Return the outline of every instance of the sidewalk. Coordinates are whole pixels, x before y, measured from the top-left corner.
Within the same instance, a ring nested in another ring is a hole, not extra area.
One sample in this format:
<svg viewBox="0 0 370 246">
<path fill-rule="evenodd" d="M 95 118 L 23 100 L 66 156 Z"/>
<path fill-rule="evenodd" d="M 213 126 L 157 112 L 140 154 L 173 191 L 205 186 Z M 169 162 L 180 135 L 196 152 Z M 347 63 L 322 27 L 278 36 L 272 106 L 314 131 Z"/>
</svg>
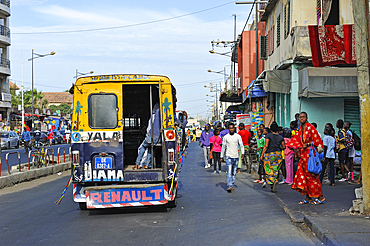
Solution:
<svg viewBox="0 0 370 246">
<path fill-rule="evenodd" d="M 299 192 L 292 190 L 290 185 L 278 185 L 277 191 L 276 195 L 284 205 L 284 209 L 291 218 L 293 222 L 305 223 L 316 235 L 321 241 L 327 245 L 368 245 L 370 241 L 370 220 L 369 216 L 355 215 L 350 215 L 349 210 L 355 197 L 354 189 L 362 186 L 360 185 L 355 185 L 344 182 L 336 182 L 336 186 L 332 187 L 323 183 L 323 192 L 326 199 L 325 204 L 317 205 L 306 204 L 304 205 L 298 205 L 299 201 L 305 198 Z"/>
</svg>

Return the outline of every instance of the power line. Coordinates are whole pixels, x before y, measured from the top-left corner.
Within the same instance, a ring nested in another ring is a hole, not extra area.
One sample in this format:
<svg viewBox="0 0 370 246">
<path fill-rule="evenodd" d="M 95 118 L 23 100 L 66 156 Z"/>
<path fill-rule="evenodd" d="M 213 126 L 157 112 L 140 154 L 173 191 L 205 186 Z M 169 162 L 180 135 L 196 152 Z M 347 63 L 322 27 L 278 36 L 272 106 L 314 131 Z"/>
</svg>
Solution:
<svg viewBox="0 0 370 246">
<path fill-rule="evenodd" d="M 256 2 L 256 0 L 254 0 L 253 4 L 250 11 L 247 19 L 245 24 L 241 33 L 243 33 L 247 24 L 248 24 L 249 19 L 251 15 L 251 14 Z M 257 16 L 256 17 L 257 19 Z"/>
<path fill-rule="evenodd" d="M 70 89 L 67 87 L 63 87 L 50 85 L 46 85 L 34 83 L 34 85 L 42 86 L 44 87 L 57 88 Z M 13 79 L 9 79 L 11 80 L 9 81 L 22 83 L 22 81 L 17 80 Z M 31 84 L 31 82 L 23 81 L 23 83 L 27 84 Z"/>
<path fill-rule="evenodd" d="M 180 18 L 188 16 L 197 14 L 208 11 L 228 5 L 232 3 L 235 3 L 235 1 L 232 1 L 227 3 L 198 11 L 186 14 L 176 16 L 162 19 L 133 24 L 127 25 L 118 26 L 110 27 L 98 28 L 88 29 L 59 31 L 53 31 L 37 32 L 17 33 L 11 33 L 14 35 L 26 35 L 47 34 L 56 34 L 73 33 L 88 32 L 99 31 L 116 29 L 132 27 L 151 24 Z"/>
<path fill-rule="evenodd" d="M 221 80 L 217 80 L 213 79 L 211 80 L 207 80 L 203 81 L 195 82 L 184 84 L 175 85 L 176 87 L 180 87 L 193 86 L 194 84 L 198 84 L 210 82 L 218 82 Z"/>
<path fill-rule="evenodd" d="M 200 99 L 185 101 L 178 101 L 178 103 L 184 103 L 198 101 L 205 100 L 208 98 L 202 98 L 204 99 Z"/>
</svg>

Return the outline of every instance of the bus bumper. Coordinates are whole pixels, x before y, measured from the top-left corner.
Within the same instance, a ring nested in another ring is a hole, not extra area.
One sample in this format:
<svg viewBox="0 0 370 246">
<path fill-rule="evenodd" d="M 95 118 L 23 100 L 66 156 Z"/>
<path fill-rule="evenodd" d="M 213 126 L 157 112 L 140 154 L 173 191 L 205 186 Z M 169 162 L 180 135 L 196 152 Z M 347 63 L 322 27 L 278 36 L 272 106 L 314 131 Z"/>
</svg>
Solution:
<svg viewBox="0 0 370 246">
<path fill-rule="evenodd" d="M 125 207 L 157 205 L 163 205 L 174 199 L 175 195 L 169 196 L 167 184 L 159 184 L 115 185 L 96 186 L 84 187 L 78 184 L 74 184 L 73 195 L 74 202 L 86 202 L 86 206 L 88 209 L 103 208 Z"/>
</svg>

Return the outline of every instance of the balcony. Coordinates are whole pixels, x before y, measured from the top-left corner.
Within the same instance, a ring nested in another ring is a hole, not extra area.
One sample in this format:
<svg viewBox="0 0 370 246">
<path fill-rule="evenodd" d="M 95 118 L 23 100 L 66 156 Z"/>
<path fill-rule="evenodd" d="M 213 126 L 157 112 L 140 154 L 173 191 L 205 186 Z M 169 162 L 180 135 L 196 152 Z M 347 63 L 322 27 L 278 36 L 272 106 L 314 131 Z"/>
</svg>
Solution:
<svg viewBox="0 0 370 246">
<path fill-rule="evenodd" d="M 1 15 L 6 18 L 10 16 L 10 0 L 0 0 L 0 15 Z"/>
<path fill-rule="evenodd" d="M 1 57 L 0 68 L 0 75 L 3 74 L 7 75 L 8 76 L 12 75 L 11 74 L 10 65 L 10 60 L 5 58 Z"/>
<path fill-rule="evenodd" d="M 9 46 L 11 44 L 10 37 L 10 29 L 8 27 L 1 25 L 0 26 L 0 42 L 7 46 Z"/>
</svg>

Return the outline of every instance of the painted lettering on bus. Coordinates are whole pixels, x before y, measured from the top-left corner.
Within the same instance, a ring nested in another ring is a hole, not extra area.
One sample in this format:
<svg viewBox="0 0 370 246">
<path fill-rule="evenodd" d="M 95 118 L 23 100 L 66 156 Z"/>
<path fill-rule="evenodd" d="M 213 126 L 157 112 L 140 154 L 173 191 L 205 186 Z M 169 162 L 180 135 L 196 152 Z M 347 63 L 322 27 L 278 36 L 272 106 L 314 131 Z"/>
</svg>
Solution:
<svg viewBox="0 0 370 246">
<path fill-rule="evenodd" d="M 123 181 L 124 179 L 123 170 L 93 170 L 92 173 L 93 174 L 92 176 L 93 180 L 92 181 Z M 85 181 L 90 181 L 92 180 L 87 180 L 86 177 L 91 177 L 90 175 L 85 172 Z"/>
<path fill-rule="evenodd" d="M 88 141 L 97 141 L 110 140 L 111 138 L 116 139 L 118 138 L 118 133 L 116 132 L 115 131 L 112 135 L 107 132 L 88 132 Z"/>
<path fill-rule="evenodd" d="M 89 191 L 89 198 L 92 204 L 106 204 L 119 203 L 138 202 L 142 202 L 157 201 L 164 200 L 163 188 L 153 188 L 155 189 L 131 190 L 119 190 L 117 189 L 101 191 Z"/>
</svg>

